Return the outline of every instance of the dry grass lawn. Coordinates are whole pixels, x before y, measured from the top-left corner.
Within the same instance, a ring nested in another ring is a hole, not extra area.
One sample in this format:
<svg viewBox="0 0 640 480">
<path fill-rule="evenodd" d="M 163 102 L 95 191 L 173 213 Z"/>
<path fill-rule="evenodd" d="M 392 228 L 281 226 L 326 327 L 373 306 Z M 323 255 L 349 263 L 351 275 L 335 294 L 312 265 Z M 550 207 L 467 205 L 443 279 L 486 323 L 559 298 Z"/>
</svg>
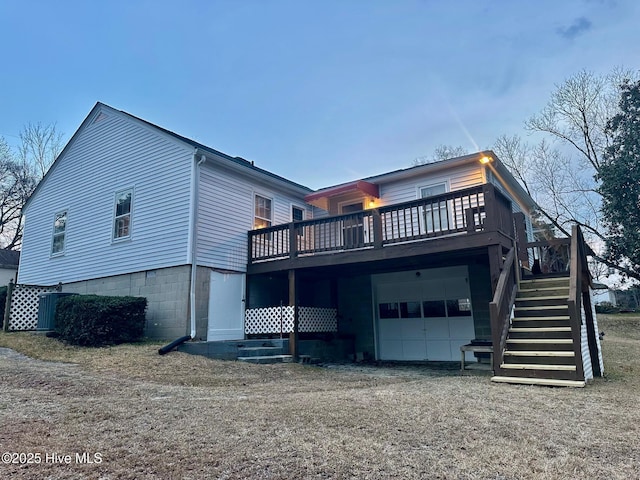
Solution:
<svg viewBox="0 0 640 480">
<path fill-rule="evenodd" d="M 158 344 L 127 345 L 98 350 L 66 347 L 55 340 L 24 333 L 0 334 L 0 350 L 0 452 L 26 453 L 39 464 L 0 464 L 0 478 L 104 479 L 315 478 L 367 479 L 389 478 L 484 479 L 640 479 L 640 316 L 601 316 L 599 328 L 607 333 L 604 342 L 606 376 L 583 389 L 553 388 L 492 384 L 487 375 L 419 367 L 367 366 L 324 368 L 296 365 L 254 365 L 210 360 L 175 352 L 161 358 L 157 353 Z M 76 462 L 75 454 L 86 453 L 100 464 Z M 71 464 L 52 463 L 69 454 Z"/>
</svg>

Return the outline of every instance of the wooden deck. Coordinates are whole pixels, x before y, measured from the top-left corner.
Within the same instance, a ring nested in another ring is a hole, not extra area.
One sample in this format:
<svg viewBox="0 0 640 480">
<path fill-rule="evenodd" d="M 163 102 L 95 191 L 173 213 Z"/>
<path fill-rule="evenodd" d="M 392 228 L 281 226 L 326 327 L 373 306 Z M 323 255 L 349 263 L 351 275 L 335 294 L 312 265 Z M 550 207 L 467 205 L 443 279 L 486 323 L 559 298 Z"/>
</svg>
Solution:
<svg viewBox="0 0 640 480">
<path fill-rule="evenodd" d="M 421 255 L 476 249 L 493 245 L 498 245 L 508 248 L 513 244 L 514 226 L 510 200 L 492 185 L 488 184 L 441 195 L 349 214 L 296 222 L 250 231 L 248 235 L 248 273 L 252 274 L 295 269 L 396 259 Z"/>
</svg>

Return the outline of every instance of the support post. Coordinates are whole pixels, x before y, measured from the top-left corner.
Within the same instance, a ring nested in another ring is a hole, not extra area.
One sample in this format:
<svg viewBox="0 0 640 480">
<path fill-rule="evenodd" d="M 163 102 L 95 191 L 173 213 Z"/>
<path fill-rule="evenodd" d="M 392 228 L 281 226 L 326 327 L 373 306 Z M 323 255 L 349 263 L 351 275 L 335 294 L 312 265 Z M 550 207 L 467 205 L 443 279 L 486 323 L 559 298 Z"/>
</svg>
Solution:
<svg viewBox="0 0 640 480">
<path fill-rule="evenodd" d="M 294 314 L 294 320 L 293 331 L 290 335 L 289 346 L 290 353 L 296 362 L 298 359 L 298 348 L 299 320 L 297 295 L 296 282 L 296 271 L 292 269 L 288 271 L 289 295 L 289 305 L 293 306 Z"/>
<path fill-rule="evenodd" d="M 492 291 L 492 299 L 495 294 L 497 286 L 501 272 L 502 264 L 502 247 L 498 245 L 492 245 L 488 247 L 488 257 L 489 261 L 490 275 Z"/>
<path fill-rule="evenodd" d="M 374 248 L 382 248 L 383 244 L 383 233 L 381 215 L 378 209 L 372 210 L 373 228 L 373 242 Z"/>
<path fill-rule="evenodd" d="M 466 210 L 465 208 L 466 225 L 466 229 L 467 233 L 471 233 L 475 232 L 475 227 L 476 229 L 475 223 L 474 212 L 473 208 L 467 208 Z"/>
<path fill-rule="evenodd" d="M 295 223 L 291 222 L 289 225 L 289 258 L 297 258 L 297 239 L 298 237 L 296 228 Z"/>
<path fill-rule="evenodd" d="M 495 187 L 491 184 L 483 184 L 483 191 L 484 201 L 486 212 L 486 217 L 484 221 L 484 231 L 498 231 L 498 218 L 499 212 L 495 192 Z"/>
<path fill-rule="evenodd" d="M 521 212 L 517 212 L 513 214 L 516 231 L 516 235 L 517 257 L 520 261 L 521 266 L 528 270 L 530 269 L 527 247 L 528 240 L 526 232 L 525 215 Z"/>
<path fill-rule="evenodd" d="M 12 279 L 8 283 L 5 305 L 5 309 L 3 319 L 3 329 L 5 332 L 9 331 L 9 325 L 11 305 L 12 298 L 13 292 L 15 285 Z"/>
</svg>

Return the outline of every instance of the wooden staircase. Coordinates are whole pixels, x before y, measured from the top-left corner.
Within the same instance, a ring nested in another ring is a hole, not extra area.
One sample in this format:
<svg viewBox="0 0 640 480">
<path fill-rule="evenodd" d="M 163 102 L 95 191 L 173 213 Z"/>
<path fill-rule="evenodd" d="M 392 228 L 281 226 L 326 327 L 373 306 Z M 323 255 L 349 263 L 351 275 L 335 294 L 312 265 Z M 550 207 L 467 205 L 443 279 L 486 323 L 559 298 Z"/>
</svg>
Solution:
<svg viewBox="0 0 640 480">
<path fill-rule="evenodd" d="M 585 382 L 578 377 L 578 362 L 583 362 L 579 354 L 581 345 L 575 346 L 572 337 L 568 300 L 569 296 L 570 276 L 561 276 L 520 280 L 516 296 L 513 320 L 508 331 L 499 374 L 491 378 L 493 382 L 561 386 L 585 387 Z"/>
</svg>

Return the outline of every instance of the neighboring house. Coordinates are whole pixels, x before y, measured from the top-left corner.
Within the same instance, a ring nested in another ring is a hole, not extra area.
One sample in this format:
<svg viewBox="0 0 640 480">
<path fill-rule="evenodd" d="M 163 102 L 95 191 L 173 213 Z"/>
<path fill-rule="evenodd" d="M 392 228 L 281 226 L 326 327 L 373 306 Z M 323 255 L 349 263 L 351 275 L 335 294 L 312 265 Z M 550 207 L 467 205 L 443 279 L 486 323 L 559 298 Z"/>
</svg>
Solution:
<svg viewBox="0 0 640 480">
<path fill-rule="evenodd" d="M 145 296 L 149 300 L 147 336 L 172 339 L 189 333 L 195 340 L 227 340 L 290 334 L 292 352 L 297 353 L 300 339 L 321 339 L 326 349 L 336 340 L 354 357 L 384 360 L 460 360 L 460 347 L 474 341 L 493 345 L 496 380 L 532 377 L 581 383 L 602 370 L 588 288 L 590 283 L 580 229 L 569 239 L 533 243 L 531 216 L 535 203 L 491 151 L 399 170 L 315 191 L 261 169 L 244 159 L 232 157 L 98 102 L 67 145 L 26 206 L 23 252 L 18 281 L 49 286 L 61 282 L 68 292 Z M 519 280 L 535 259 L 554 259 L 542 265 L 544 272 L 556 279 Z M 577 263 L 568 273 L 569 250 Z M 545 291 L 539 299 L 527 297 Z"/>
<path fill-rule="evenodd" d="M 617 301 L 615 291 L 611 290 L 607 285 L 600 283 L 594 283 L 593 287 L 594 289 L 593 298 L 594 304 L 598 305 L 602 303 L 608 303 L 615 307 L 617 305 Z"/>
<path fill-rule="evenodd" d="M 0 286 L 6 286 L 11 281 L 16 282 L 17 275 L 20 256 L 20 252 L 11 250 L 0 249 Z"/>
</svg>

